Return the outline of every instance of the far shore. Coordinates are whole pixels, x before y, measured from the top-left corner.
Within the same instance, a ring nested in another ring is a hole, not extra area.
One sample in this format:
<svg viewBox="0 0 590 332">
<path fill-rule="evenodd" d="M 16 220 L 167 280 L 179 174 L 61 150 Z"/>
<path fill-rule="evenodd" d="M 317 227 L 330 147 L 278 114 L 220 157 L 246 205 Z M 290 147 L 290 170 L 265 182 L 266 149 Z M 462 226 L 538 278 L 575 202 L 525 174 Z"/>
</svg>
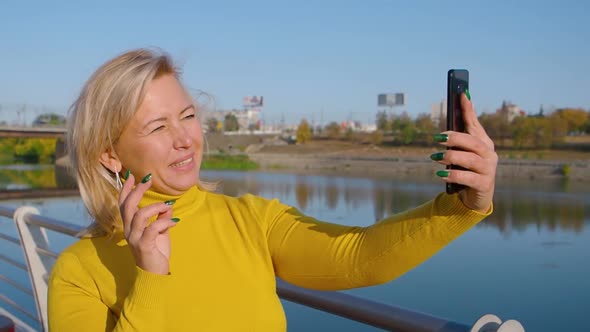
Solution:
<svg viewBox="0 0 590 332">
<path fill-rule="evenodd" d="M 269 144 L 270 138 L 263 139 L 249 135 L 238 137 L 215 135 L 207 138 L 204 160 L 207 154 L 245 155 L 258 164 L 260 171 L 293 173 L 300 174 L 328 174 L 337 175 L 401 177 L 409 175 L 431 175 L 445 166 L 433 161 L 428 157 L 433 153 L 441 150 L 441 146 L 422 147 L 410 146 L 377 146 L 369 144 L 359 144 L 343 141 L 312 141 L 305 144 L 280 144 L 275 137 Z M 566 179 L 590 183 L 590 151 L 535 150 L 531 151 L 498 151 L 499 163 L 496 176 L 499 181 L 544 179 Z M 56 165 L 67 166 L 67 157 L 63 156 L 56 161 Z"/>
<path fill-rule="evenodd" d="M 259 164 L 260 170 L 269 171 L 287 172 L 301 174 L 324 174 L 366 176 L 381 176 L 396 177 L 430 175 L 434 174 L 437 170 L 444 169 L 444 166 L 432 161 L 427 157 L 423 158 L 405 156 L 384 158 L 382 157 L 302 155 L 293 155 L 274 153 L 256 153 L 248 155 L 252 160 Z M 497 171 L 497 177 L 499 181 L 514 179 L 522 180 L 551 179 L 567 178 L 571 180 L 590 182 L 590 167 L 588 162 L 581 162 L 545 161 L 533 160 L 529 161 L 500 159 Z M 564 174 L 564 167 L 568 168 L 568 173 Z"/>
<path fill-rule="evenodd" d="M 261 170 L 300 173 L 316 173 L 345 174 L 357 176 L 376 176 L 399 177 L 411 175 L 431 175 L 445 166 L 429 159 L 431 154 L 441 150 L 441 146 L 422 147 L 410 146 L 385 147 L 368 144 L 356 144 L 339 141 L 313 141 L 299 145 L 283 145 L 253 144 L 248 146 L 245 151 L 252 160 L 259 164 Z M 498 151 L 499 161 L 497 172 L 497 177 L 499 181 L 514 179 L 526 179 L 530 180 L 543 179 L 556 179 L 565 178 L 577 181 L 590 182 L 590 152 L 586 151 L 536 150 L 538 151 Z"/>
</svg>

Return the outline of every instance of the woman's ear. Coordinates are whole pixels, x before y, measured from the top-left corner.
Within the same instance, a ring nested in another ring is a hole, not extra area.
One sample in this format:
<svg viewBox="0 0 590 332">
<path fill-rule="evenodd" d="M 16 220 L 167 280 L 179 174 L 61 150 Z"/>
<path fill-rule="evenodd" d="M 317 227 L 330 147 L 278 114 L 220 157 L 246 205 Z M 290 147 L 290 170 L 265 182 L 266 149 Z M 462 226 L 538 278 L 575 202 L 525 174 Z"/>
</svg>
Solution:
<svg viewBox="0 0 590 332">
<path fill-rule="evenodd" d="M 106 168 L 110 170 L 111 172 L 116 173 L 122 170 L 122 165 L 118 157 L 114 151 L 109 149 L 101 154 L 99 158 L 100 163 Z"/>
</svg>

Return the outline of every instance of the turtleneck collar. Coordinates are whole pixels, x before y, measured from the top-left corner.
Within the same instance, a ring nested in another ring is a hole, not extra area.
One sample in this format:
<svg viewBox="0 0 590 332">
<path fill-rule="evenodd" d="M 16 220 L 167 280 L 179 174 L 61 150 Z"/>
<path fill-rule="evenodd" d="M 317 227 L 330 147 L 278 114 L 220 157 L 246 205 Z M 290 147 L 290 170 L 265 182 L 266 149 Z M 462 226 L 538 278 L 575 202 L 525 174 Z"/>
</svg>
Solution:
<svg viewBox="0 0 590 332">
<path fill-rule="evenodd" d="M 176 201 L 173 206 L 174 214 L 177 215 L 183 214 L 188 211 L 197 207 L 202 201 L 206 193 L 195 185 L 181 195 L 171 195 L 163 194 L 150 190 L 146 191 L 139 204 L 139 208 L 141 208 L 151 204 L 172 200 Z"/>
</svg>

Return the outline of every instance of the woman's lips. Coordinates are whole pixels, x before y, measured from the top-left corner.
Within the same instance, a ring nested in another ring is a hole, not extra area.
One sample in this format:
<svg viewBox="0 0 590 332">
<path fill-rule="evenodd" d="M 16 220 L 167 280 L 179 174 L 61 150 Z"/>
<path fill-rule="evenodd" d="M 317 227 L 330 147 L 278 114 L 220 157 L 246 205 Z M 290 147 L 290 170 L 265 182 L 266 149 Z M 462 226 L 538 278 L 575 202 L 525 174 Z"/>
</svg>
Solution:
<svg viewBox="0 0 590 332">
<path fill-rule="evenodd" d="M 182 161 L 172 164 L 171 167 L 181 167 L 190 163 L 195 159 L 192 157 L 190 157 Z"/>
</svg>

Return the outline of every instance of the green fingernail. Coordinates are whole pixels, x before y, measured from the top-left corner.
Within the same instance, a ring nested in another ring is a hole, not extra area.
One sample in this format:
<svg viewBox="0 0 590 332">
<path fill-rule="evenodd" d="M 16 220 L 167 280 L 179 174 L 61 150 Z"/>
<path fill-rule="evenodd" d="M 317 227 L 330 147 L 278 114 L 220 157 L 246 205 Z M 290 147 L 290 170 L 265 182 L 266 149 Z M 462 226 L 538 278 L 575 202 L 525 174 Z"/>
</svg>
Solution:
<svg viewBox="0 0 590 332">
<path fill-rule="evenodd" d="M 152 175 L 153 174 L 149 173 L 141 180 L 141 183 L 145 183 L 149 181 L 150 181 L 151 177 L 152 179 Z"/>
<path fill-rule="evenodd" d="M 448 135 L 446 134 L 435 134 L 434 137 L 434 141 L 439 142 L 446 142 L 448 139 Z"/>
<path fill-rule="evenodd" d="M 465 91 L 465 93 L 468 99 L 471 100 L 471 98 L 470 93 L 468 88 L 466 88 Z"/>
<path fill-rule="evenodd" d="M 436 172 L 436 175 L 440 177 L 448 177 L 449 175 L 449 171 L 445 170 L 441 170 Z"/>
<path fill-rule="evenodd" d="M 130 169 L 128 169 L 125 174 L 124 177 L 124 178 L 126 181 L 129 177 L 131 172 Z"/>
<path fill-rule="evenodd" d="M 166 205 L 172 205 L 177 201 L 175 200 L 168 200 L 164 202 Z"/>
<path fill-rule="evenodd" d="M 171 221 L 176 223 L 180 221 L 180 218 L 173 217 L 175 218 L 171 218 Z"/>
<path fill-rule="evenodd" d="M 443 159 L 444 157 L 444 152 L 439 152 L 432 154 L 430 157 L 431 159 L 435 161 L 439 161 Z"/>
</svg>

